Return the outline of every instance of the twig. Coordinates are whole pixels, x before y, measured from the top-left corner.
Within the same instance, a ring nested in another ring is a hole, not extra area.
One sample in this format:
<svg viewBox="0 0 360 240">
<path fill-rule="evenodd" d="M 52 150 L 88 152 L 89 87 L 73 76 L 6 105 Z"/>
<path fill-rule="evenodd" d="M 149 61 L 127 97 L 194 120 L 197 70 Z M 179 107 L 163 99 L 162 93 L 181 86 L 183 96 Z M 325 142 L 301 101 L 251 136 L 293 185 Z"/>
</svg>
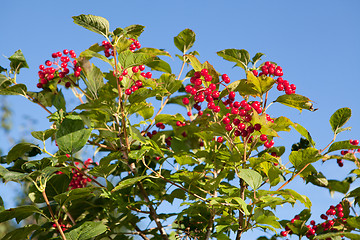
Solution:
<svg viewBox="0 0 360 240">
<path fill-rule="evenodd" d="M 67 216 L 68 216 L 71 221 L 73 225 L 76 225 L 76 223 L 74 219 L 70 213 L 68 211 L 64 205 L 63 204 L 62 208 Z"/>
<path fill-rule="evenodd" d="M 43 189 L 42 194 L 47 205 L 51 216 L 56 225 L 59 232 L 63 240 L 66 240 L 66 238 L 62 229 L 59 223 L 56 218 L 55 219 L 54 213 L 50 205 L 49 201 L 45 192 L 45 189 L 44 191 Z"/>
</svg>

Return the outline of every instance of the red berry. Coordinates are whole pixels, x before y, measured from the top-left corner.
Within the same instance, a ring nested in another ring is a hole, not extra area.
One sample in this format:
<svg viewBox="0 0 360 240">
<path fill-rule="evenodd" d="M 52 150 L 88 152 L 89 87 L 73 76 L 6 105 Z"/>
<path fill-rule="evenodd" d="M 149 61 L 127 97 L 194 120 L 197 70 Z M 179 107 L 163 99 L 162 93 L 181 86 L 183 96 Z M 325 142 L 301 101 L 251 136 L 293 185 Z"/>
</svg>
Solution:
<svg viewBox="0 0 360 240">
<path fill-rule="evenodd" d="M 138 87 L 135 85 L 134 84 L 131 88 L 132 92 L 136 92 L 134 91 L 138 90 Z"/>
<path fill-rule="evenodd" d="M 221 121 L 225 124 L 229 124 L 230 123 L 230 119 L 227 117 L 226 117 Z"/>
<path fill-rule="evenodd" d="M 227 74 L 223 74 L 222 76 L 222 80 L 227 84 L 230 83 L 230 79 Z"/>
<path fill-rule="evenodd" d="M 65 85 L 66 88 L 68 88 L 72 85 L 71 84 L 70 82 L 66 82 Z"/>
<path fill-rule="evenodd" d="M 206 69 L 202 69 L 200 73 L 201 73 L 201 75 L 205 77 L 207 74 L 208 76 L 208 70 Z"/>
<path fill-rule="evenodd" d="M 252 73 L 255 75 L 253 76 L 258 76 L 258 71 L 257 70 L 253 70 Z"/>
<path fill-rule="evenodd" d="M 213 109 L 214 112 L 220 112 L 221 109 L 220 106 L 215 106 Z"/>
<path fill-rule="evenodd" d="M 216 89 L 216 85 L 212 83 L 212 84 L 209 85 L 209 87 L 211 90 L 215 90 Z"/>
<path fill-rule="evenodd" d="M 51 66 L 52 64 L 53 63 L 49 60 L 48 59 L 45 63 L 46 66 Z"/>
<path fill-rule="evenodd" d="M 281 231 L 280 234 L 281 236 L 286 237 L 288 234 L 288 232 L 286 231 Z"/>
<path fill-rule="evenodd" d="M 206 75 L 204 78 L 206 82 L 211 82 L 212 80 L 212 76 L 210 75 Z"/>
<path fill-rule="evenodd" d="M 261 134 L 263 135 L 260 135 L 260 140 L 264 142 L 267 141 L 267 136 L 265 134 Z"/>
<path fill-rule="evenodd" d="M 151 77 L 152 79 L 152 73 L 151 72 L 147 72 L 146 74 L 146 78 L 150 79 Z"/>
<path fill-rule="evenodd" d="M 231 124 L 227 124 L 225 127 L 226 132 L 227 131 L 231 131 L 233 127 L 232 126 Z"/>
<path fill-rule="evenodd" d="M 222 143 L 224 139 L 222 139 L 224 138 L 220 136 L 217 138 L 217 142 Z"/>
<path fill-rule="evenodd" d="M 145 66 L 144 65 L 140 65 L 139 67 L 140 71 L 144 71 L 145 70 Z"/>
<path fill-rule="evenodd" d="M 137 80 L 135 83 L 135 84 L 138 88 L 142 87 L 143 84 L 141 80 Z"/>
<path fill-rule="evenodd" d="M 278 84 L 277 86 L 277 90 L 282 91 L 284 90 L 284 86 L 282 84 Z"/>
<path fill-rule="evenodd" d="M 81 73 L 79 71 L 75 71 L 74 74 L 75 77 L 80 77 Z"/>
<path fill-rule="evenodd" d="M 186 97 L 185 96 L 182 100 L 182 101 L 184 105 L 188 105 L 189 103 L 189 99 Z"/>
<path fill-rule="evenodd" d="M 229 94 L 229 99 L 230 99 L 234 100 L 235 98 L 235 92 L 231 91 Z"/>
<path fill-rule="evenodd" d="M 131 89 L 126 89 L 125 92 L 126 95 L 131 95 L 132 92 Z"/>
</svg>

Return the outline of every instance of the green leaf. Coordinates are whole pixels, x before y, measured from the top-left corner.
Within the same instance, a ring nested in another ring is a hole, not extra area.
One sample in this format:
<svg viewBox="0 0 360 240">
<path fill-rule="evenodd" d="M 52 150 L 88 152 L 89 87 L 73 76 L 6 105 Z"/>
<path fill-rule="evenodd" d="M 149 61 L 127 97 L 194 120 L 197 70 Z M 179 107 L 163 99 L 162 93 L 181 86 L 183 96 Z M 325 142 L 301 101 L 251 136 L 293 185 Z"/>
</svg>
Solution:
<svg viewBox="0 0 360 240">
<path fill-rule="evenodd" d="M 340 237 L 338 239 L 342 239 L 341 236 L 347 237 L 348 239 L 355 240 L 360 240 L 360 235 L 358 234 L 346 232 L 337 232 L 335 233 L 327 233 L 319 235 L 316 235 L 316 239 L 320 239 L 318 240 L 325 239 L 337 239 L 336 237 Z"/>
<path fill-rule="evenodd" d="M 6 76 L 2 74 L 0 74 L 0 87 L 6 87 L 6 84 L 3 83 L 11 84 L 12 81 L 11 78 L 9 78 Z M 2 86 L 3 85 L 5 86 Z"/>
<path fill-rule="evenodd" d="M 154 48 L 142 48 L 138 50 L 137 49 L 136 53 L 144 53 L 154 56 L 158 56 L 162 55 L 170 57 L 172 56 L 166 51 Z"/>
<path fill-rule="evenodd" d="M 356 229 L 360 229 L 360 217 L 351 217 L 347 218 L 347 224 L 348 224 L 352 227 Z"/>
<path fill-rule="evenodd" d="M 255 67 L 255 65 L 259 60 L 261 60 L 261 57 L 265 55 L 262 53 L 256 53 L 256 55 L 252 58 L 252 62 Z"/>
<path fill-rule="evenodd" d="M 336 133 L 340 127 L 341 128 L 350 118 L 352 113 L 350 108 L 340 108 L 342 109 L 338 109 L 331 117 L 330 120 L 330 124 L 334 133 Z"/>
<path fill-rule="evenodd" d="M 31 143 L 20 143 L 16 145 L 8 152 L 7 159 L 6 158 L 7 164 L 9 164 L 14 161 L 28 153 L 32 152 L 34 149 L 34 148 L 39 150 L 39 152 L 41 152 L 40 148 L 38 146 Z"/>
<path fill-rule="evenodd" d="M 345 141 L 341 141 L 335 142 L 331 145 L 326 153 L 326 154 L 334 151 L 346 149 L 360 149 L 360 146 L 355 146 L 351 144 L 349 140 Z"/>
<path fill-rule="evenodd" d="M 34 99 L 34 102 L 38 102 L 45 106 L 46 107 L 51 107 L 54 101 L 55 96 L 53 92 L 49 89 L 45 89 L 39 92 L 28 92 L 26 93 Z"/>
<path fill-rule="evenodd" d="M 116 187 L 112 190 L 112 192 L 117 191 L 121 189 L 126 188 L 132 186 L 142 180 L 150 176 L 139 176 L 137 177 L 127 178 L 127 179 L 120 181 Z"/>
<path fill-rule="evenodd" d="M 17 50 L 12 56 L 8 58 L 10 60 L 10 64 L 11 70 L 15 72 L 15 73 L 19 73 L 20 69 L 23 68 L 29 68 L 29 67 L 21 50 Z"/>
<path fill-rule="evenodd" d="M 220 94 L 220 98 L 221 98 L 229 94 L 229 90 L 230 91 L 238 92 L 243 97 L 247 95 L 256 96 L 260 96 L 258 91 L 257 91 L 255 86 L 253 83 L 249 82 L 245 79 L 241 79 L 233 82 L 227 86 L 227 88 L 223 90 Z"/>
<path fill-rule="evenodd" d="M 83 199 L 88 197 L 89 196 L 95 196 L 93 192 L 99 188 L 91 187 L 88 187 L 84 188 L 79 188 L 71 190 L 67 192 L 62 193 L 55 196 L 54 195 L 54 200 L 60 204 L 61 205 L 65 205 L 69 202 L 78 199 Z"/>
<path fill-rule="evenodd" d="M 3 178 L 5 182 L 12 181 L 21 183 L 20 182 L 27 177 L 27 174 L 22 173 L 18 172 L 10 171 L 4 167 L 0 165 L 0 177 Z"/>
<path fill-rule="evenodd" d="M 143 143 L 146 143 L 147 141 L 145 137 L 141 135 L 140 131 L 136 128 L 134 126 L 130 126 L 130 137 Z"/>
<path fill-rule="evenodd" d="M 17 240 L 24 239 L 30 239 L 29 236 L 33 231 L 40 229 L 40 226 L 33 224 L 31 225 L 27 225 L 23 227 L 19 228 L 16 229 L 6 234 L 2 239 L 3 240 L 14 240 L 19 239 Z"/>
<path fill-rule="evenodd" d="M 122 52 L 118 55 L 118 59 L 120 64 L 124 69 L 135 66 L 148 63 L 148 62 L 155 57 L 151 55 L 144 53 L 134 53 L 129 50 L 127 50 Z"/>
<path fill-rule="evenodd" d="M 237 49 L 227 49 L 217 52 L 217 55 L 228 61 L 235 62 L 236 64 L 236 66 L 238 66 L 246 70 L 247 70 L 247 65 L 249 64 L 250 60 L 250 56 L 248 52 L 246 50 L 242 49 L 241 50 Z"/>
<path fill-rule="evenodd" d="M 330 192 L 334 192 L 335 191 L 345 194 L 347 193 L 350 187 L 350 183 L 346 180 L 342 181 L 334 180 L 328 180 L 328 184 L 327 188 L 328 188 Z"/>
<path fill-rule="evenodd" d="M 292 127 L 297 131 L 304 137 L 308 140 L 313 147 L 315 147 L 315 143 L 312 138 L 310 134 L 307 130 L 307 129 L 300 125 L 301 124 L 296 123 L 292 123 Z"/>
<path fill-rule="evenodd" d="M 260 94 L 260 96 L 270 90 L 275 83 L 276 82 L 273 78 L 265 76 L 265 75 L 257 77 L 250 71 L 248 71 L 247 74 L 247 81 L 255 86 L 256 91 Z"/>
<path fill-rule="evenodd" d="M 171 73 L 172 71 L 170 65 L 166 62 L 157 57 L 155 57 L 153 61 L 146 63 L 146 67 L 147 66 L 151 68 L 151 70 L 162 71 L 160 72 Z"/>
<path fill-rule="evenodd" d="M 38 213 L 42 214 L 42 211 L 37 207 L 33 205 L 23 205 L 25 206 L 20 206 L 16 208 L 11 208 L 4 211 L 0 212 L 0 223 L 3 222 L 7 221 L 11 219 L 15 218 L 18 224 L 21 220 L 22 220 L 34 214 L 34 213 Z"/>
<path fill-rule="evenodd" d="M 86 50 L 80 53 L 80 57 L 83 57 L 88 59 L 88 60 L 92 58 L 93 57 L 95 57 L 105 62 L 110 64 L 111 65 L 112 65 L 112 61 L 108 59 L 108 58 L 103 55 L 89 49 Z M 85 71 L 86 69 L 86 67 L 82 67 L 84 68 Z"/>
<path fill-rule="evenodd" d="M 77 152 L 83 148 L 87 142 L 91 134 L 92 129 L 86 129 L 82 120 L 78 119 L 73 119 L 65 118 L 61 124 L 55 136 L 59 149 L 65 153 L 70 154 L 70 155 Z"/>
<path fill-rule="evenodd" d="M 78 227 L 65 234 L 65 235 L 68 240 L 87 240 L 92 239 L 97 236 L 107 231 L 107 226 L 105 225 L 101 222 L 93 222 L 87 221 L 83 223 Z"/>
<path fill-rule="evenodd" d="M 87 87 L 87 89 L 95 99 L 96 98 L 98 97 L 98 91 L 104 84 L 102 71 L 93 64 L 92 63 L 91 70 L 89 71 L 85 71 L 86 80 L 85 78 L 84 81 Z"/>
<path fill-rule="evenodd" d="M 66 102 L 63 94 L 61 90 L 56 94 L 55 95 L 52 99 L 52 105 L 54 105 L 58 111 L 62 109 L 65 113 L 66 111 Z"/>
<path fill-rule="evenodd" d="M 298 151 L 292 151 L 290 155 L 289 156 L 289 161 L 292 163 L 296 170 L 300 170 L 308 164 L 313 163 L 321 159 L 323 157 L 322 156 L 317 149 L 313 148 L 307 148 L 305 149 L 301 149 Z"/>
<path fill-rule="evenodd" d="M 56 131 L 56 129 L 48 129 L 44 131 L 35 131 L 31 132 L 31 135 L 35 138 L 41 141 L 44 141 L 53 135 Z"/>
<path fill-rule="evenodd" d="M 73 16 L 74 23 L 87 29 L 96 33 L 100 34 L 104 36 L 107 36 L 109 32 L 109 22 L 105 18 L 97 16 L 91 15 L 87 15 L 82 14 L 78 16 Z"/>
<path fill-rule="evenodd" d="M 182 52 L 185 54 L 193 45 L 195 41 L 196 37 L 195 33 L 191 30 L 189 29 L 185 29 L 179 33 L 175 38 L 174 36 L 174 43 L 177 48 Z"/>
<path fill-rule="evenodd" d="M 179 89 L 182 85 L 182 81 L 180 80 L 176 80 L 175 76 L 174 74 L 170 74 L 164 73 L 166 74 L 162 74 L 157 82 L 161 84 L 163 88 L 167 90 L 169 95 L 173 94 L 174 93 L 179 90 Z"/>
<path fill-rule="evenodd" d="M 203 67 L 199 60 L 193 55 L 185 55 L 189 60 L 192 66 L 195 71 L 200 71 L 204 68 Z"/>
<path fill-rule="evenodd" d="M 261 186 L 262 182 L 262 176 L 257 172 L 253 170 L 249 169 L 240 169 L 238 176 L 242 179 L 254 190 L 258 189 Z"/>
<path fill-rule="evenodd" d="M 317 186 L 326 187 L 328 186 L 328 181 L 324 175 L 320 172 L 316 173 L 315 173 L 311 175 L 307 176 L 306 180 L 307 182 L 311 182 L 313 184 Z"/>
<path fill-rule="evenodd" d="M 124 29 L 124 35 L 129 38 L 133 38 L 137 39 L 141 34 L 144 30 L 145 26 L 139 25 L 131 25 L 125 28 Z"/>
<path fill-rule="evenodd" d="M 288 95 L 286 94 L 278 97 L 274 102 L 278 102 L 287 106 L 298 109 L 301 113 L 302 109 L 304 109 L 312 111 L 315 111 L 311 102 L 311 100 L 304 96 L 296 94 L 292 94 Z"/>
<path fill-rule="evenodd" d="M 27 90 L 27 89 L 26 85 L 22 84 L 18 84 L 11 86 L 0 90 L 0 95 L 17 95 L 26 96 Z"/>
</svg>

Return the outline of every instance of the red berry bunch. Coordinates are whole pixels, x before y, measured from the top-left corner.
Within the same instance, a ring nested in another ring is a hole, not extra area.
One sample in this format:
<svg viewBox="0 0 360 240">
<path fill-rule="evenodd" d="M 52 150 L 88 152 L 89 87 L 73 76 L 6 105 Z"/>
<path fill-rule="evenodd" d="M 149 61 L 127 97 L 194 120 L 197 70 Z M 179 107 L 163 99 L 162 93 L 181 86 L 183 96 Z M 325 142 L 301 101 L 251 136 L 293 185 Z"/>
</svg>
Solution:
<svg viewBox="0 0 360 240">
<path fill-rule="evenodd" d="M 141 44 L 139 43 L 140 42 L 132 38 L 129 39 L 134 42 L 130 45 L 129 49 L 131 49 L 129 50 L 133 52 L 134 51 L 137 49 L 140 49 L 141 48 Z"/>
<path fill-rule="evenodd" d="M 283 73 L 281 66 L 277 65 L 268 61 L 262 66 L 261 67 L 261 72 L 259 73 L 256 69 L 251 72 L 256 76 L 263 76 L 261 75 L 267 76 L 271 76 L 278 77 L 276 81 L 277 85 L 277 90 L 281 91 L 285 91 L 286 94 L 291 95 L 289 94 L 294 94 L 296 89 L 296 85 L 295 84 L 291 84 L 286 80 L 282 79 Z"/>
<path fill-rule="evenodd" d="M 106 41 L 102 41 L 102 45 L 104 48 L 104 54 L 108 59 L 109 57 L 114 55 L 113 48 L 110 42 Z"/>
<path fill-rule="evenodd" d="M 77 65 L 76 55 L 73 49 L 69 51 L 66 49 L 61 52 L 52 53 L 53 61 L 49 60 L 45 60 L 45 65 L 40 65 L 39 67 L 40 71 L 38 73 L 40 79 L 37 85 L 38 88 L 44 88 L 49 82 L 57 77 L 60 77 L 59 83 L 64 79 L 70 79 L 68 75 L 70 71 L 69 68 L 72 68 L 74 72 L 74 77 L 79 78 L 82 70 L 81 67 Z M 71 81 L 66 81 L 65 86 L 67 88 L 71 86 Z"/>
<path fill-rule="evenodd" d="M 194 73 L 190 80 L 190 84 L 185 87 L 185 91 L 191 95 L 195 103 L 192 107 L 198 111 L 198 116 L 202 116 L 203 112 L 201 106 L 202 102 L 207 102 L 207 109 L 210 109 L 214 113 L 219 113 L 221 109 L 218 103 L 221 101 L 230 112 L 225 115 L 222 119 L 223 126 L 230 134 L 236 137 L 241 137 L 250 144 L 253 140 L 252 134 L 257 130 L 260 134 L 259 140 L 263 142 L 266 148 L 270 148 L 274 146 L 274 141 L 264 134 L 261 134 L 261 124 L 251 124 L 254 111 L 256 111 L 259 115 L 263 113 L 262 103 L 255 101 L 249 102 L 243 99 L 241 102 L 235 101 L 236 93 L 229 90 L 225 100 L 220 99 L 220 92 L 216 89 L 218 88 L 216 84 L 212 83 L 212 77 L 207 69 L 203 69 Z M 227 74 L 222 74 L 221 80 L 218 84 L 225 86 L 230 83 L 230 79 Z M 191 100 L 187 97 L 183 97 L 182 101 L 184 105 L 189 105 Z M 225 140 L 223 136 L 219 136 L 216 140 L 217 142 L 221 143 Z M 266 114 L 266 118 L 269 122 L 273 122 L 270 116 Z M 182 123 L 178 121 L 177 126 L 182 126 Z M 191 117 L 191 109 L 187 114 Z"/>
<path fill-rule="evenodd" d="M 143 82 L 141 79 L 135 80 L 134 77 L 135 74 L 140 73 L 140 74 L 143 78 L 148 79 L 152 78 L 152 73 L 150 72 L 141 72 L 145 70 L 145 66 L 144 65 L 141 65 L 137 66 L 133 66 L 131 69 L 131 73 L 126 69 L 123 70 L 121 74 L 118 72 L 113 72 L 113 75 L 120 81 L 122 81 L 124 77 L 127 77 L 131 79 L 132 81 L 132 83 L 130 87 L 124 90 L 126 95 L 130 95 L 134 92 L 138 90 L 139 88 L 143 87 Z"/>
<path fill-rule="evenodd" d="M 91 165 L 93 162 L 94 161 L 90 158 L 89 158 L 82 164 L 83 166 L 79 168 L 78 166 L 77 169 L 72 169 L 72 174 L 73 172 L 72 178 L 69 184 L 69 189 L 83 188 L 87 186 L 87 183 L 92 181 L 92 180 L 84 175 L 83 174 L 80 170 L 79 172 L 80 169 L 87 170 L 90 164 Z M 74 164 L 77 166 L 81 163 L 77 162 Z M 68 154 L 65 155 L 69 158 L 70 158 L 70 155 Z M 64 174 L 61 172 L 57 172 L 57 174 Z"/>
<path fill-rule="evenodd" d="M 102 41 L 102 45 L 100 45 L 104 47 L 104 55 L 108 58 L 115 55 L 114 54 L 113 47 L 111 43 L 107 41 Z M 129 50 L 133 52 L 137 49 L 139 49 L 141 48 L 141 44 L 136 40 L 132 38 L 129 39 L 132 41 L 133 41 L 130 46 L 129 49 Z"/>
<path fill-rule="evenodd" d="M 308 229 L 306 236 L 309 240 L 314 238 L 316 234 L 322 234 L 330 232 L 335 232 L 345 230 L 347 229 L 347 222 L 345 217 L 344 219 L 343 207 L 344 206 L 340 203 L 335 206 L 331 205 L 325 214 L 321 214 L 320 218 L 325 221 L 322 221 L 324 222 L 318 224 L 313 220 L 310 221 L 310 225 L 305 225 Z M 287 225 L 286 224 L 285 231 L 284 231 L 279 232 L 281 236 L 286 237 L 288 234 L 292 234 L 291 228 Z M 291 224 L 298 220 L 302 221 L 301 220 L 300 216 L 296 215 L 290 222 Z"/>
<path fill-rule="evenodd" d="M 66 224 L 60 224 L 60 226 L 62 230 L 62 231 L 66 231 L 67 229 L 65 225 Z M 53 222 L 52 227 L 57 229 L 57 227 L 55 223 L 54 224 Z"/>
<path fill-rule="evenodd" d="M 360 152 L 360 149 L 354 150 L 349 149 L 347 150 L 343 150 L 341 151 L 341 155 L 343 156 L 349 153 L 355 154 L 356 152 Z M 354 146 L 357 146 L 359 144 L 359 140 L 351 140 L 353 139 L 349 140 L 349 143 Z M 337 163 L 339 167 L 343 167 L 344 164 L 343 159 L 337 159 Z"/>
</svg>

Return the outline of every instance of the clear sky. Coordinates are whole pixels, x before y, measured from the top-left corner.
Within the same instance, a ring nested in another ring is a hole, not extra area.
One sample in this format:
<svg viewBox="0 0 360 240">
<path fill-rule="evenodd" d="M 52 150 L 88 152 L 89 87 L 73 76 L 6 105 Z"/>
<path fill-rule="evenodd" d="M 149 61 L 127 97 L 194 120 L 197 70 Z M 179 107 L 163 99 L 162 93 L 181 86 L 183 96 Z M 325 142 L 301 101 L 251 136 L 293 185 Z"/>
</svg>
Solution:
<svg viewBox="0 0 360 240">
<path fill-rule="evenodd" d="M 51 53 L 65 49 L 73 49 L 79 53 L 95 43 L 103 40 L 100 36 L 73 23 L 72 16 L 83 14 L 91 14 L 104 17 L 109 20 L 111 29 L 136 24 L 146 25 L 145 31 L 139 39 L 143 47 L 163 48 L 174 55 L 179 53 L 174 46 L 173 39 L 182 29 L 189 28 L 195 31 L 197 39 L 193 49 L 199 52 L 201 62 L 208 60 L 219 72 L 228 74 L 232 80 L 242 79 L 244 75 L 240 68 L 232 68 L 233 64 L 225 61 L 216 55 L 217 51 L 229 48 L 247 49 L 252 56 L 259 51 L 266 54 L 265 60 L 274 61 L 283 67 L 284 78 L 297 85 L 297 93 L 309 97 L 319 110 L 315 112 L 299 111 L 274 104 L 270 112 L 274 117 L 284 115 L 306 127 L 310 132 L 319 148 L 326 146 L 332 137 L 329 118 L 336 109 L 349 106 L 353 111 L 353 116 L 347 125 L 353 127 L 352 131 L 340 135 L 339 140 L 360 138 L 360 118 L 359 95 L 360 79 L 358 58 L 360 54 L 360 1 L 356 0 L 313 0 L 291 1 L 285 0 L 265 1 L 258 0 L 218 1 L 137 1 L 69 1 L 65 0 L 56 2 L 38 0 L 34 1 L 21 0 L 15 1 L 3 1 L 1 2 L 0 27 L 0 54 L 9 57 L 20 48 L 23 52 L 31 69 L 22 69 L 17 82 L 28 84 L 31 91 L 37 91 L 36 87 L 38 66 L 50 57 Z M 23 133 L 19 126 L 25 125 L 28 119 L 38 119 L 33 130 L 43 130 L 49 126 L 45 112 L 39 107 L 26 101 L 20 97 L 16 96 L 7 98 L 13 111 L 13 134 Z M 327 206 L 338 202 L 339 198 L 330 199 L 328 191 L 308 185 L 297 188 L 300 193 L 309 194 L 313 203 L 317 219 Z M 345 162 L 345 166 L 340 169 L 335 161 L 317 165 L 325 175 L 334 178 L 345 176 L 352 167 L 350 162 Z M 276 141 L 276 144 L 283 144 L 288 148 L 301 137 L 296 132 L 281 134 L 282 139 Z M 7 208 L 13 206 L 10 196 L 16 191 L 11 185 L 5 186 L 0 184 L 0 195 L 5 198 Z M 0 143 L 4 151 L 8 150 L 12 147 L 4 133 L 0 132 Z M 174 73 L 178 73 L 180 63 L 174 58 L 169 60 Z M 283 218 L 291 218 L 297 213 L 295 208 L 284 213 Z M 8 66 L 7 59 L 0 57 L 0 66 Z M 300 179 L 288 187 L 299 185 Z M 278 92 L 274 91 L 273 99 L 277 98 Z M 248 238 L 256 238 L 250 234 Z"/>
</svg>

